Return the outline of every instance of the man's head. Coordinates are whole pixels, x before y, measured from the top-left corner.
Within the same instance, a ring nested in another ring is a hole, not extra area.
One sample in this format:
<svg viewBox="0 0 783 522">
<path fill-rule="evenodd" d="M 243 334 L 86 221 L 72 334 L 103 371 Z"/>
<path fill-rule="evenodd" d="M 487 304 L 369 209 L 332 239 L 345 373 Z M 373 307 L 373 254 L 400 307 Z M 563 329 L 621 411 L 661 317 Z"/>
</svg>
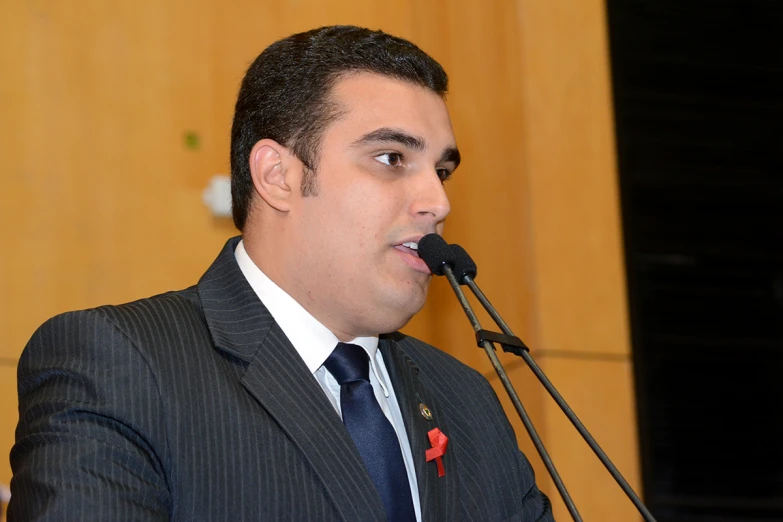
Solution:
<svg viewBox="0 0 783 522">
<path fill-rule="evenodd" d="M 398 79 L 429 89 L 444 97 L 448 87 L 448 78 L 441 65 L 409 41 L 382 32 L 351 26 L 330 26 L 296 34 L 275 42 L 263 51 L 250 66 L 242 83 L 236 104 L 231 137 L 232 207 L 234 224 L 243 231 L 253 199 L 253 190 L 248 160 L 251 149 L 259 140 L 267 138 L 289 148 L 303 163 L 308 171 L 301 188 L 303 196 L 317 193 L 316 177 L 320 144 L 324 129 L 340 114 L 330 97 L 332 87 L 342 75 L 352 72 L 367 72 Z"/>
<path fill-rule="evenodd" d="M 412 248 L 424 234 L 442 231 L 444 220 L 450 209 L 442 184 L 460 162 L 445 101 L 446 77 L 439 65 L 412 44 L 384 34 L 356 28 L 337 27 L 297 35 L 272 45 L 271 57 L 285 65 L 268 68 L 265 59 L 269 49 L 253 64 L 240 93 L 232 140 L 234 197 L 247 188 L 245 215 L 238 218 L 249 255 L 269 277 L 342 340 L 388 332 L 400 328 L 423 306 L 431 274 Z M 246 95 L 250 84 L 269 85 L 272 95 Z M 249 117 L 260 124 L 236 122 Z M 295 75 L 301 84 L 291 83 Z"/>
</svg>

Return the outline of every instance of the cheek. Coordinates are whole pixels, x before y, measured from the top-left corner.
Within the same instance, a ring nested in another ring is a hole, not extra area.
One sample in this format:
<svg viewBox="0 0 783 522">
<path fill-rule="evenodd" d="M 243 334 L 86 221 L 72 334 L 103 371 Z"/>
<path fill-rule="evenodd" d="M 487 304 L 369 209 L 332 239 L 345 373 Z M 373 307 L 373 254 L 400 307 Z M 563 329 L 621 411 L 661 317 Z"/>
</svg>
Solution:
<svg viewBox="0 0 783 522">
<path fill-rule="evenodd" d="M 385 245 L 399 233 L 395 231 L 395 224 L 400 222 L 405 211 L 404 204 L 404 192 L 399 184 L 391 180 L 382 180 L 363 170 L 353 170 L 350 175 L 344 177 L 345 183 L 336 182 L 322 191 L 320 208 L 312 223 L 315 230 L 329 228 L 328 233 L 339 240 L 346 253 L 356 256 L 355 262 L 360 262 L 362 257 L 366 258 Z"/>
<path fill-rule="evenodd" d="M 394 194 L 389 191 L 385 192 L 364 190 L 355 192 L 349 200 L 344 202 L 340 212 L 340 218 L 349 229 L 356 243 L 364 248 L 380 241 L 385 241 L 393 224 L 399 220 L 401 212 Z"/>
</svg>

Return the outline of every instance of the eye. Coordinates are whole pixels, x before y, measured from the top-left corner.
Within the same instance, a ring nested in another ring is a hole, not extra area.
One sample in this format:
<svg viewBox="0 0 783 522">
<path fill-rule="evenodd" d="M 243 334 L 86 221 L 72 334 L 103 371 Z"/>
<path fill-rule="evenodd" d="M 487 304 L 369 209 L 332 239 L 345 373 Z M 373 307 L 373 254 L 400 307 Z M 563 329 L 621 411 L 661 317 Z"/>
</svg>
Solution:
<svg viewBox="0 0 783 522">
<path fill-rule="evenodd" d="M 403 161 L 403 156 L 401 153 L 393 152 L 388 152 L 379 155 L 375 157 L 377 160 L 386 165 L 394 167 L 401 166 Z"/>
<path fill-rule="evenodd" d="M 447 169 L 443 168 L 439 169 L 437 169 L 436 172 L 441 182 L 444 182 L 451 178 L 452 172 Z"/>
</svg>

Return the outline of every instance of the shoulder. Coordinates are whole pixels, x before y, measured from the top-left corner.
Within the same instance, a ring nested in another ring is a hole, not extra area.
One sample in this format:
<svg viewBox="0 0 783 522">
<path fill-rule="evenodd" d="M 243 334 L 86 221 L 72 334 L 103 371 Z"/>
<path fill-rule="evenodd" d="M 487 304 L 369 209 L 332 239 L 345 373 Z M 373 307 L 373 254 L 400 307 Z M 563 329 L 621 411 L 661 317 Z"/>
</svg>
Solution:
<svg viewBox="0 0 783 522">
<path fill-rule="evenodd" d="M 195 286 L 181 291 L 171 292 L 119 305 L 108 305 L 94 308 L 63 313 L 49 319 L 36 330 L 22 353 L 19 363 L 19 376 L 45 368 L 60 365 L 65 367 L 77 364 L 87 364 L 92 367 L 112 361 L 116 364 L 153 344 L 153 340 L 164 338 L 172 340 L 199 329 L 206 330 Z"/>
<path fill-rule="evenodd" d="M 28 411 L 37 404 L 62 402 L 98 405 L 112 404 L 116 411 L 130 408 L 135 401 L 148 400 L 148 406 L 157 403 L 162 384 L 167 383 L 176 372 L 177 364 L 196 344 L 195 339 L 202 339 L 189 324 L 193 324 L 207 332 L 206 326 L 199 320 L 200 312 L 195 289 L 190 288 L 119 305 L 110 305 L 60 314 L 48 320 L 38 328 L 22 352 L 17 369 L 20 411 Z M 134 390 L 133 398 L 122 402 L 119 397 L 128 397 L 127 390 Z"/>
<path fill-rule="evenodd" d="M 179 291 L 174 291 L 119 305 L 105 306 L 95 309 L 95 312 L 100 314 L 110 321 L 122 332 L 135 340 L 143 341 L 150 338 L 157 339 L 164 337 L 179 337 L 186 331 L 191 331 L 195 328 L 205 328 L 205 321 L 197 290 L 195 286 Z"/>
<path fill-rule="evenodd" d="M 45 340 L 48 336 L 61 341 L 72 341 L 89 340 L 89 337 L 99 335 L 105 331 L 112 330 L 133 338 L 141 331 L 195 321 L 200 321 L 203 316 L 195 286 L 183 290 L 169 292 L 126 303 L 66 312 L 52 317 L 42 324 L 33 335 L 31 342 Z"/>
</svg>

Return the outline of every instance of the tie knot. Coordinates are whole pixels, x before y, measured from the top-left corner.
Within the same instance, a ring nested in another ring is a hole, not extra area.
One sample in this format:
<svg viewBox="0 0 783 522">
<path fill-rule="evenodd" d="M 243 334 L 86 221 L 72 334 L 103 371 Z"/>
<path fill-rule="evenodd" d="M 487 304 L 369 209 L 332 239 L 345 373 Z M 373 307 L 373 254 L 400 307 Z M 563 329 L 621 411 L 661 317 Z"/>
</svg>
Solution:
<svg viewBox="0 0 783 522">
<path fill-rule="evenodd" d="M 335 378 L 340 385 L 358 381 L 365 381 L 369 382 L 369 359 L 364 349 L 360 346 L 352 344 L 343 343 L 339 343 L 327 359 L 324 364 L 327 369 Z"/>
</svg>

